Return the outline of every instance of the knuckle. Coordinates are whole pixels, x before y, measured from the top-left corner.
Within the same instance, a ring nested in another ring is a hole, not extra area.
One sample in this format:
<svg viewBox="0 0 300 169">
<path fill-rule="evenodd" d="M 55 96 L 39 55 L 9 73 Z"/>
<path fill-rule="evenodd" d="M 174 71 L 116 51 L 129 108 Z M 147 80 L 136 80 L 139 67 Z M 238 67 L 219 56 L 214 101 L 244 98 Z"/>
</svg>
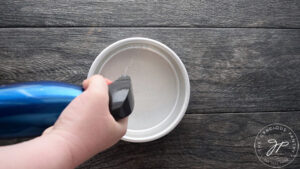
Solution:
<svg viewBox="0 0 300 169">
<path fill-rule="evenodd" d="M 120 135 L 121 133 L 121 136 L 124 136 L 126 134 L 127 128 L 123 127 L 121 129 Z"/>
<path fill-rule="evenodd" d="M 103 76 L 102 76 L 98 74 L 92 76 L 92 80 L 104 80 Z"/>
</svg>

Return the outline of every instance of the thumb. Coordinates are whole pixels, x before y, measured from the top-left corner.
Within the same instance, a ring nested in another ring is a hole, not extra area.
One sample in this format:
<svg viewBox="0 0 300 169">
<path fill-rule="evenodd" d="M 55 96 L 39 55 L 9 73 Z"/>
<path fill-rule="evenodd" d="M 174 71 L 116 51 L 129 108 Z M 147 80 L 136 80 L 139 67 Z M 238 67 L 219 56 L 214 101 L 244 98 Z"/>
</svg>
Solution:
<svg viewBox="0 0 300 169">
<path fill-rule="evenodd" d="M 82 82 L 82 85 L 85 90 L 90 86 L 91 82 L 95 80 L 96 79 L 98 78 L 96 77 L 101 75 L 95 75 L 87 79 Z M 101 76 L 103 78 L 104 78 L 105 81 L 107 85 L 109 85 L 113 82 L 112 81 L 108 79 Z"/>
</svg>

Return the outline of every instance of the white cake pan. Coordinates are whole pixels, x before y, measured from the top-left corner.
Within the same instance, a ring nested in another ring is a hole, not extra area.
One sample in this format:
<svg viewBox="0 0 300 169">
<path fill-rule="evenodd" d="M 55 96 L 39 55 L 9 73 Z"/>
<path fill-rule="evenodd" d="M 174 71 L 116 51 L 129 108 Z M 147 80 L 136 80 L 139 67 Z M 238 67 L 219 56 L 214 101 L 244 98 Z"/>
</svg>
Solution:
<svg viewBox="0 0 300 169">
<path fill-rule="evenodd" d="M 132 85 L 135 103 L 134 109 L 132 113 L 129 117 L 128 129 L 122 140 L 133 142 L 148 142 L 163 137 L 176 127 L 183 117 L 188 105 L 190 94 L 190 85 L 188 75 L 184 65 L 174 51 L 165 45 L 157 41 L 146 38 L 135 37 L 121 40 L 110 45 L 99 54 L 93 63 L 89 71 L 88 76 L 89 77 L 95 74 L 100 74 L 112 80 L 116 79 L 120 76 L 125 74 L 130 76 L 132 80 Z"/>
</svg>

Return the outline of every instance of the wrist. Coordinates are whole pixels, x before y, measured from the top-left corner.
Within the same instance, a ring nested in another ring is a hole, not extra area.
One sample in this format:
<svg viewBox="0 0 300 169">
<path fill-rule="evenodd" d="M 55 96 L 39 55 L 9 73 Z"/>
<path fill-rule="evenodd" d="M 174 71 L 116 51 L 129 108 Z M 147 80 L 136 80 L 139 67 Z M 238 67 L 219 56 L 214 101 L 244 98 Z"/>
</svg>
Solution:
<svg viewBox="0 0 300 169">
<path fill-rule="evenodd" d="M 37 169 L 41 168 L 48 169 L 57 169 L 62 168 L 69 169 L 77 167 L 74 162 L 72 154 L 68 146 L 64 140 L 58 136 L 50 134 L 47 134 L 28 141 L 23 142 L 15 145 L 5 146 L 0 148 L 0 163 L 2 168 L 28 168 Z"/>
<path fill-rule="evenodd" d="M 51 132 L 41 136 L 41 139 L 56 147 L 60 147 L 57 153 L 60 153 L 65 155 L 65 163 L 66 163 L 73 168 L 84 162 L 95 154 L 89 147 L 85 146 L 89 143 L 86 143 L 76 135 L 71 132 L 63 130 L 57 129 L 55 129 L 51 131 Z M 84 140 L 87 142 L 90 140 Z M 57 149 L 53 151 L 55 151 L 59 148 L 55 148 Z"/>
<path fill-rule="evenodd" d="M 73 148 L 68 143 L 65 139 L 65 138 L 61 136 L 54 133 L 49 134 L 40 136 L 41 137 L 36 138 L 40 145 L 41 145 L 42 149 L 41 151 L 44 151 L 46 158 L 50 160 L 52 160 L 48 162 L 54 164 L 55 168 L 64 168 L 68 169 L 70 168 L 74 168 L 78 165 L 76 162 L 75 157 L 73 152 L 74 152 Z"/>
</svg>

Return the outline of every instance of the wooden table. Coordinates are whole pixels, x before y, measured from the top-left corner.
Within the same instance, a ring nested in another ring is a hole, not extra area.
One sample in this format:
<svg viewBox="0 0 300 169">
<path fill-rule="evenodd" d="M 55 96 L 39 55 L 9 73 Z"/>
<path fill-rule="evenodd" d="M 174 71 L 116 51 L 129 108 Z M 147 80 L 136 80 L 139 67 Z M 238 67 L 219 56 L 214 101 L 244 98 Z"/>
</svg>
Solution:
<svg viewBox="0 0 300 169">
<path fill-rule="evenodd" d="M 6 84 L 26 81 L 53 80 L 80 84 L 86 77 L 90 66 L 97 55 L 110 44 L 121 39 L 135 36 L 146 37 L 158 40 L 172 48 L 179 56 L 185 65 L 190 76 L 191 90 L 190 104 L 184 118 L 177 128 L 164 138 L 152 142 L 140 144 L 127 143 L 122 141 L 110 149 L 97 155 L 77 168 L 140 169 L 144 168 L 159 169 L 191 169 L 252 168 L 259 169 L 268 168 L 257 159 L 254 148 L 254 142 L 257 134 L 265 126 L 272 123 L 280 123 L 289 126 L 300 138 L 300 0 L 193 0 L 188 1 L 178 0 L 169 1 L 131 0 L 113 0 L 109 1 L 97 0 L 62 0 L 58 1 L 46 0 L 7 0 L 0 3 L 0 84 Z M 287 168 L 300 169 L 300 161 L 298 156 Z M 13 143 L 20 140 L 5 140 L 1 145 Z"/>
</svg>

